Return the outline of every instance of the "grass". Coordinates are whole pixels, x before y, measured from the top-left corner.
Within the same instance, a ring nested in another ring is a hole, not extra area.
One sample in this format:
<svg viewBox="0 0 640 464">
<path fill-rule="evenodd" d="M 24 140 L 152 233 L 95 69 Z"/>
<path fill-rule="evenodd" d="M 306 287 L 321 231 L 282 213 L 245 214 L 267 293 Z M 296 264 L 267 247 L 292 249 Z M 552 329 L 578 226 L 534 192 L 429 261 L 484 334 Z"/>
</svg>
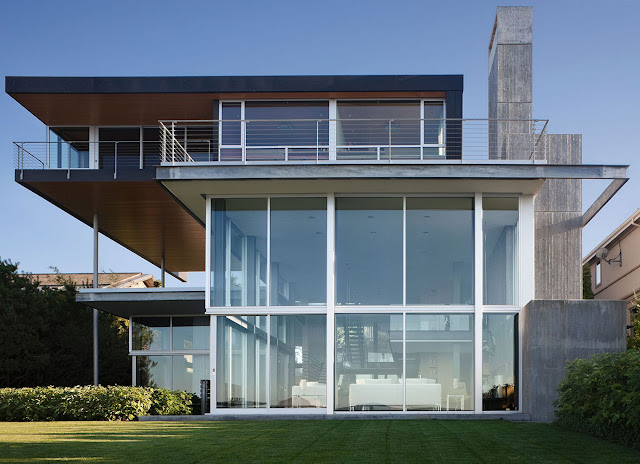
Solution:
<svg viewBox="0 0 640 464">
<path fill-rule="evenodd" d="M 488 421 L 434 420 L 333 420 L 329 421 L 148 422 L 70 422 L 0 423 L 0 463 L 48 462 L 127 463 L 141 464 L 150 463 L 260 462 L 345 463 L 419 462 L 424 463 L 578 463 L 619 464 L 640 462 L 640 452 L 566 430 L 550 424 L 514 423 L 500 420 Z"/>
</svg>

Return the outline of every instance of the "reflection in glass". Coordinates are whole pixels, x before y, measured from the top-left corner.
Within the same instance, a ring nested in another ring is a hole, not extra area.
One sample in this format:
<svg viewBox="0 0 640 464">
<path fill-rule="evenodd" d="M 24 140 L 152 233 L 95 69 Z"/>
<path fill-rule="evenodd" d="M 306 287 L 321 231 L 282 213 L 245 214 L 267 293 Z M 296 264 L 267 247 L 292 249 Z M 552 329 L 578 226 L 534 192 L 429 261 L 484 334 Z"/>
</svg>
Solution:
<svg viewBox="0 0 640 464">
<path fill-rule="evenodd" d="M 263 146 L 328 146 L 329 140 L 329 106 L 328 101 L 247 101 L 245 105 L 246 133 L 246 143 L 248 147 Z"/>
<path fill-rule="evenodd" d="M 403 203 L 402 198 L 336 198 L 336 286 L 337 304 L 346 305 L 381 305 L 402 304 L 402 289 L 403 237 L 402 215 Z"/>
<path fill-rule="evenodd" d="M 136 382 L 137 386 L 142 386 L 147 387 L 172 389 L 171 360 L 171 356 L 136 356 Z"/>
<path fill-rule="evenodd" d="M 200 396 L 200 380 L 209 380 L 209 355 L 182 355 L 178 356 L 172 356 L 173 360 L 173 374 L 172 372 L 173 383 L 171 389 L 186 391 Z"/>
<path fill-rule="evenodd" d="M 445 119 L 443 102 L 435 101 L 426 101 L 424 104 L 424 144 L 433 144 L 442 145 L 445 143 L 444 136 Z"/>
<path fill-rule="evenodd" d="M 173 350 L 209 350 L 209 316 L 198 316 L 196 317 L 173 317 Z"/>
<path fill-rule="evenodd" d="M 402 315 L 378 314 L 336 314 L 335 410 L 401 410 L 403 402 L 402 382 Z"/>
<path fill-rule="evenodd" d="M 224 145 L 241 145 L 241 106 L 241 102 L 224 102 L 222 105 L 222 116 L 223 122 L 221 122 L 221 143 Z"/>
<path fill-rule="evenodd" d="M 266 306 L 266 274 L 267 238 L 267 198 L 257 199 L 212 199 L 211 252 L 211 269 L 212 273 L 211 306 Z"/>
<path fill-rule="evenodd" d="M 217 371 L 216 375 L 217 383 L 217 408 L 263 408 L 267 406 L 266 374 L 267 370 L 267 337 L 266 316 L 219 316 L 217 326 Z"/>
<path fill-rule="evenodd" d="M 469 198 L 407 198 L 406 227 L 407 238 L 406 243 L 407 287 L 406 296 L 408 305 L 427 305 L 444 304 L 473 305 L 473 200 Z"/>
<path fill-rule="evenodd" d="M 271 203 L 271 306 L 293 306 L 326 304 L 326 198 L 272 198 Z"/>
<path fill-rule="evenodd" d="M 517 374 L 518 370 L 517 361 L 517 332 L 518 316 L 512 314 L 508 315 L 500 314 L 485 314 L 483 318 L 482 365 L 482 372 L 483 410 L 514 410 L 518 409 L 517 386 Z"/>
<path fill-rule="evenodd" d="M 282 316 L 271 316 L 270 373 L 270 404 L 272 408 L 301 407 L 326 407 L 327 392 L 326 377 L 326 315 L 284 315 Z"/>
<path fill-rule="evenodd" d="M 406 402 L 407 410 L 473 410 L 473 315 L 467 314 L 406 314 Z"/>
<path fill-rule="evenodd" d="M 170 317 L 134 317 L 132 320 L 132 350 L 144 350 L 155 351 L 170 350 Z"/>
<path fill-rule="evenodd" d="M 49 132 L 48 157 L 48 167 L 52 169 L 61 168 L 89 168 L 89 127 L 50 127 Z"/>
<path fill-rule="evenodd" d="M 514 305 L 517 301 L 517 269 L 518 255 L 517 251 L 518 241 L 517 237 L 518 215 L 518 198 L 483 198 L 483 231 L 484 267 L 483 271 L 484 281 L 484 304 L 493 305 Z"/>
<path fill-rule="evenodd" d="M 337 146 L 355 146 L 362 145 L 379 146 L 400 145 L 420 145 L 420 101 L 337 101 Z"/>
</svg>

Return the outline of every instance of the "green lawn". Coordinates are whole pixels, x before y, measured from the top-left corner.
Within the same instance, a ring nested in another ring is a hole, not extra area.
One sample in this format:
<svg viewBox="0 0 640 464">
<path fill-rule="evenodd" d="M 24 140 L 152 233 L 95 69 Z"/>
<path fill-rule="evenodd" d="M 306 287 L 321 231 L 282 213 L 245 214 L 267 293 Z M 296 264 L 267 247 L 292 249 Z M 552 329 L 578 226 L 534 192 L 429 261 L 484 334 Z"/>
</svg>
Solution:
<svg viewBox="0 0 640 464">
<path fill-rule="evenodd" d="M 78 422 L 0 423 L 0 463 L 29 462 L 108 462 L 141 464 L 148 463 L 265 462 L 337 463 L 352 462 L 373 463 L 386 462 L 457 463 L 590 463 L 607 464 L 640 463 L 640 452 L 568 431 L 549 424 L 513 423 L 501 420 L 484 421 L 432 420 L 359 420 L 341 421 L 144 422 Z"/>
</svg>

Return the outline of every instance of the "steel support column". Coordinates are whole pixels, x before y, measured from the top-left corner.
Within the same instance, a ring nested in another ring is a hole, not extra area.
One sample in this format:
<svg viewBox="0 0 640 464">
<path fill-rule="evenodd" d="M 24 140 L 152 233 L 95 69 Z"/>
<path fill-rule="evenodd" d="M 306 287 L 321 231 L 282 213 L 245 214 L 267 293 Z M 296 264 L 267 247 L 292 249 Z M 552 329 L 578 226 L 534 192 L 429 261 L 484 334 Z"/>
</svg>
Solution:
<svg viewBox="0 0 640 464">
<path fill-rule="evenodd" d="M 94 308 L 93 311 L 93 383 L 97 386 L 99 382 L 98 369 L 98 310 Z M 94 236 L 93 245 L 93 288 L 98 288 L 99 279 L 98 262 L 98 237 L 99 233 L 98 218 L 98 214 L 94 212 L 93 227 Z"/>
</svg>

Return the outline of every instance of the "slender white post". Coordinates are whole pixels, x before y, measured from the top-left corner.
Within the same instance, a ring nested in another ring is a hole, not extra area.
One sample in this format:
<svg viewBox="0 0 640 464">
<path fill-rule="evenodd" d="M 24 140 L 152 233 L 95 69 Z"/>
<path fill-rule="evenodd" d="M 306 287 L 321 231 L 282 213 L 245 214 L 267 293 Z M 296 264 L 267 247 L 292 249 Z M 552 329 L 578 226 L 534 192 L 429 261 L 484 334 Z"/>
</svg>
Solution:
<svg viewBox="0 0 640 464">
<path fill-rule="evenodd" d="M 98 310 L 94 308 L 93 311 L 93 382 L 96 387 L 99 383 L 98 366 Z M 93 288 L 97 290 L 99 277 L 98 266 L 98 239 L 99 233 L 98 218 L 98 214 L 94 212 L 93 225 L 94 238 L 93 261 Z"/>
<path fill-rule="evenodd" d="M 334 98 L 329 101 L 329 160 L 336 160 L 337 154 L 337 102 Z"/>
<path fill-rule="evenodd" d="M 474 303 L 475 307 L 474 320 L 474 413 L 482 413 L 482 325 L 483 285 L 483 222 L 482 193 L 476 193 L 474 204 L 474 259 Z"/>
<path fill-rule="evenodd" d="M 326 368 L 327 390 L 327 405 L 326 403 L 327 414 L 334 414 L 335 390 L 334 367 L 335 357 L 334 353 L 335 345 L 335 263 L 335 195 L 331 192 L 327 197 L 327 254 L 326 277 L 326 302 L 327 306 L 326 325 L 327 334 L 326 341 Z"/>
<path fill-rule="evenodd" d="M 163 254 L 161 258 L 161 287 L 164 288 L 165 286 L 165 276 L 166 272 L 165 261 L 164 251 Z"/>
</svg>

